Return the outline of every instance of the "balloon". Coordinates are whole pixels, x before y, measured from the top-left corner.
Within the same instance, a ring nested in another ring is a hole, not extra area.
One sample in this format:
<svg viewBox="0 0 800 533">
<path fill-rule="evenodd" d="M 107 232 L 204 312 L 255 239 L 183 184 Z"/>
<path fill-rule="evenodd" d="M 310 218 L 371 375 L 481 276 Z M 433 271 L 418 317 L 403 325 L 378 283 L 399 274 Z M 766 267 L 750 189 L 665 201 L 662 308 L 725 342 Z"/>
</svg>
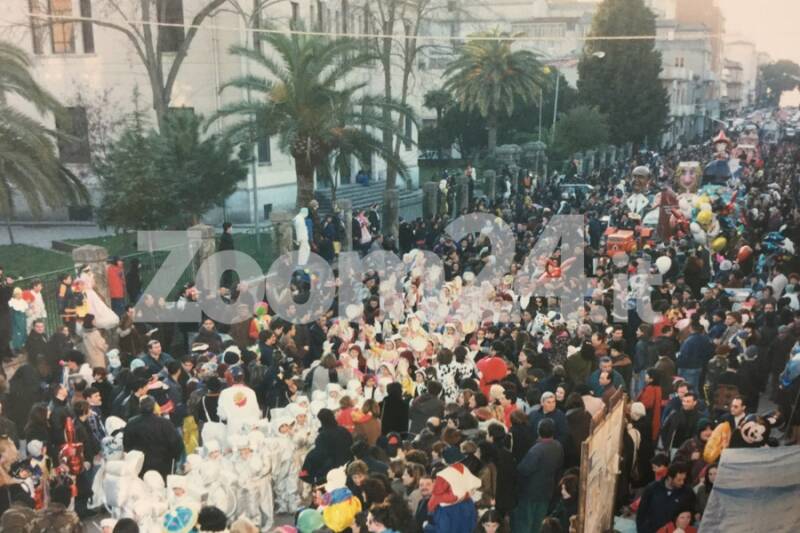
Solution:
<svg viewBox="0 0 800 533">
<path fill-rule="evenodd" d="M 711 248 L 716 252 L 721 252 L 727 245 L 727 239 L 724 237 L 718 237 L 711 243 Z"/>
<path fill-rule="evenodd" d="M 706 233 L 700 226 L 697 222 L 692 222 L 690 225 L 690 230 L 694 240 L 697 244 L 701 245 L 705 245 L 707 241 L 707 237 Z"/>
<path fill-rule="evenodd" d="M 751 256 L 754 250 L 748 245 L 743 245 L 739 250 L 736 258 L 737 262 L 741 263 L 747 261 Z"/>
<path fill-rule="evenodd" d="M 694 207 L 696 208 L 700 208 L 704 204 L 709 204 L 710 200 L 708 196 L 704 195 L 697 197 L 694 202 Z"/>
<path fill-rule="evenodd" d="M 713 216 L 712 212 L 708 211 L 702 211 L 697 214 L 696 220 L 700 225 L 704 227 L 709 225 L 713 221 Z"/>
<path fill-rule="evenodd" d="M 561 277 L 561 268 L 557 267 L 554 267 L 550 269 L 549 273 L 549 277 L 553 278 L 557 278 Z"/>
<path fill-rule="evenodd" d="M 672 265 L 672 261 L 670 257 L 666 256 L 661 256 L 656 260 L 655 264 L 658 269 L 659 273 L 663 275 L 667 273 L 670 269 Z"/>
<path fill-rule="evenodd" d="M 729 271 L 731 270 L 733 265 L 731 261 L 726 259 L 727 260 L 723 260 L 720 264 L 720 270 L 723 271 Z"/>
<path fill-rule="evenodd" d="M 702 204 L 701 203 L 700 210 L 702 212 L 707 212 L 705 211 L 711 212 L 712 210 L 712 208 L 710 204 L 706 203 Z"/>
</svg>

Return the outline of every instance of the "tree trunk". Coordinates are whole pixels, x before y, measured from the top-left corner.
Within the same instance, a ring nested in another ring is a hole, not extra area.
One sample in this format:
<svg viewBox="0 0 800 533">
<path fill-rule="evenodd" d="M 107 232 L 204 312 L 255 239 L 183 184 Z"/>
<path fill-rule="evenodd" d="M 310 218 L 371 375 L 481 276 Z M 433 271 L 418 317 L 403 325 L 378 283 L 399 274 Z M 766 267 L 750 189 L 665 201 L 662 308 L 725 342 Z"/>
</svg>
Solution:
<svg viewBox="0 0 800 533">
<path fill-rule="evenodd" d="M 494 152 L 497 148 L 497 117 L 491 115 L 486 118 L 486 124 L 489 131 L 489 155 L 494 154 Z"/>
<path fill-rule="evenodd" d="M 303 156 L 298 157 L 294 157 L 297 183 L 296 206 L 297 209 L 308 207 L 311 201 L 314 197 L 314 171 L 315 165 L 307 158 Z"/>
<path fill-rule="evenodd" d="M 9 196 L 8 201 L 8 211 L 6 211 L 6 230 L 8 230 L 8 240 L 10 244 L 16 244 L 14 241 L 14 231 L 11 227 L 11 218 L 14 211 L 14 204 L 11 203 L 11 196 Z M 9 195 L 12 193 L 9 191 Z"/>
</svg>

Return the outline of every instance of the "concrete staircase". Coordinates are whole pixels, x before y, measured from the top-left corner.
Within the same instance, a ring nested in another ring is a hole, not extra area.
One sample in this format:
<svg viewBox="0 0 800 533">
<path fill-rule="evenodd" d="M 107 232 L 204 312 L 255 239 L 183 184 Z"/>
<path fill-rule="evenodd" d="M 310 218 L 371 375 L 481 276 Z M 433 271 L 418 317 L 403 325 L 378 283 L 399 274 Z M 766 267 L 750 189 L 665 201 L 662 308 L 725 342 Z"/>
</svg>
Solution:
<svg viewBox="0 0 800 533">
<path fill-rule="evenodd" d="M 337 188 L 336 195 L 337 201 L 343 199 L 349 199 L 352 203 L 354 214 L 357 210 L 366 208 L 375 203 L 382 205 L 385 186 L 385 182 L 380 181 L 371 183 L 367 186 L 356 184 L 341 185 Z M 400 216 L 407 218 L 413 218 L 421 216 L 422 195 L 422 189 L 412 190 L 401 189 L 399 195 L 399 208 Z M 332 189 L 317 189 L 314 196 L 319 203 L 319 210 L 321 214 L 328 214 L 334 211 L 332 203 Z"/>
</svg>

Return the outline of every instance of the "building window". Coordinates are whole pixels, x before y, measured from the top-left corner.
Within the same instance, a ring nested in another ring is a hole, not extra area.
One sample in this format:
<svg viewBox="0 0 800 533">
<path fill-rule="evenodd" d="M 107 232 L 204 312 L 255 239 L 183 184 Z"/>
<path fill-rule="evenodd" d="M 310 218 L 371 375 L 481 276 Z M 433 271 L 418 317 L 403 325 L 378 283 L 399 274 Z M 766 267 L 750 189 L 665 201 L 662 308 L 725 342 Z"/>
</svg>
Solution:
<svg viewBox="0 0 800 533">
<path fill-rule="evenodd" d="M 323 4 L 322 0 L 316 0 L 317 7 L 316 5 L 317 15 L 317 22 L 316 20 L 317 27 L 316 31 L 323 32 L 325 27 L 325 7 Z"/>
<path fill-rule="evenodd" d="M 157 20 L 162 23 L 169 24 L 178 24 L 182 26 L 165 26 L 159 27 L 159 44 L 161 52 L 177 52 L 183 43 L 185 36 L 183 25 L 184 24 L 183 7 L 183 0 L 158 0 L 156 4 L 157 10 Z"/>
<path fill-rule="evenodd" d="M 350 15 L 349 10 L 349 4 L 348 0 L 342 0 L 341 7 L 342 12 L 341 13 L 342 29 L 342 33 L 347 34 L 349 29 L 349 19 Z"/>
<path fill-rule="evenodd" d="M 258 140 L 256 148 L 259 165 L 267 165 L 271 164 L 271 146 L 270 142 L 271 140 L 270 136 L 263 136 Z"/>
<path fill-rule="evenodd" d="M 81 29 L 83 45 L 83 53 L 90 54 L 95 52 L 95 46 L 93 32 L 93 24 L 89 21 L 82 21 L 81 25 Z M 84 18 L 92 18 L 91 0 L 80 0 L 80 15 Z"/>
<path fill-rule="evenodd" d="M 406 116 L 404 121 L 405 129 L 405 135 L 406 139 L 404 142 L 404 146 L 406 151 L 410 151 L 412 149 L 413 141 L 413 123 L 410 117 Z"/>
<path fill-rule="evenodd" d="M 56 130 L 66 136 L 58 138 L 58 145 L 60 161 L 66 164 L 88 164 L 90 161 L 89 138 L 87 113 L 85 107 L 66 107 L 66 117 L 62 119 L 56 118 Z"/>
<path fill-rule="evenodd" d="M 32 15 L 30 19 L 30 23 L 32 40 L 32 49 L 35 55 L 40 55 L 44 53 L 45 27 L 46 23 L 45 19 L 40 18 L 34 15 L 37 14 L 41 14 L 43 10 L 39 0 L 28 0 L 29 10 Z"/>
<path fill-rule="evenodd" d="M 298 1 L 291 1 L 291 21 L 293 25 L 297 25 L 299 23 L 300 13 L 300 7 Z"/>
<path fill-rule="evenodd" d="M 51 30 L 52 46 L 52 52 L 55 54 L 70 54 L 75 52 L 74 23 L 70 22 L 60 22 L 56 19 L 52 19 L 50 26 Z M 72 0 L 49 0 L 49 13 L 53 16 L 58 16 L 69 17 L 73 16 L 72 9 Z"/>
</svg>

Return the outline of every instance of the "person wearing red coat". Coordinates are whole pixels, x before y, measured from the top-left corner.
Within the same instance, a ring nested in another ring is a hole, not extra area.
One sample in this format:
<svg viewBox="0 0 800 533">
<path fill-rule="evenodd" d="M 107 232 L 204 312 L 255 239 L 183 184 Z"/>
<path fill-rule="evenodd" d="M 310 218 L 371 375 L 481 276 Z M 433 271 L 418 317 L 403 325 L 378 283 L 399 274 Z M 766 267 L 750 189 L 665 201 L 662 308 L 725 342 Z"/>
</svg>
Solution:
<svg viewBox="0 0 800 533">
<path fill-rule="evenodd" d="M 647 416 L 651 422 L 653 443 L 657 441 L 660 429 L 662 398 L 662 391 L 659 385 L 658 374 L 656 370 L 651 368 L 646 371 L 645 382 L 645 386 L 636 400 L 645 406 Z"/>
</svg>

